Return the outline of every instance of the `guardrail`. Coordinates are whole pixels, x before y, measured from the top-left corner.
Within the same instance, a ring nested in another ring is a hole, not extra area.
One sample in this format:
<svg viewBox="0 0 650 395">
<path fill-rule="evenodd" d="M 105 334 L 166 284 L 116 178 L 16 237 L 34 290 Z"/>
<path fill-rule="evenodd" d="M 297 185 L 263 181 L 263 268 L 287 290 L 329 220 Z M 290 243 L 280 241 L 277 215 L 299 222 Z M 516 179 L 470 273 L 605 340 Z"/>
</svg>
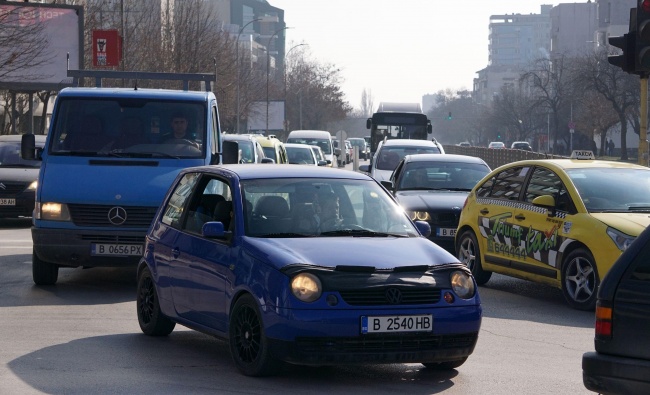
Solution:
<svg viewBox="0 0 650 395">
<path fill-rule="evenodd" d="M 482 159 L 493 169 L 505 164 L 521 160 L 538 159 L 567 158 L 567 156 L 533 152 L 514 149 L 491 149 L 483 147 L 468 147 L 452 145 L 443 145 L 444 149 L 447 154 L 456 154 L 474 156 Z"/>
</svg>

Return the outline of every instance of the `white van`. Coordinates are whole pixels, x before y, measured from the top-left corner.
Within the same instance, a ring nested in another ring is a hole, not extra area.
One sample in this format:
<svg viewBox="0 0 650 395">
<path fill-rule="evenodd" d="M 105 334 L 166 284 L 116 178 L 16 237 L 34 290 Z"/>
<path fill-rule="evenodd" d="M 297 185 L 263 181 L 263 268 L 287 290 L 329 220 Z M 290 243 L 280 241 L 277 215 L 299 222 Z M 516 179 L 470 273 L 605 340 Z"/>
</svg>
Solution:
<svg viewBox="0 0 650 395">
<path fill-rule="evenodd" d="M 327 166 L 332 167 L 332 163 L 337 163 L 335 158 L 339 155 L 334 148 L 333 143 L 333 139 L 331 135 L 328 131 L 314 130 L 295 130 L 289 133 L 286 143 L 293 143 L 319 146 L 323 152 L 324 155 L 327 162 Z"/>
</svg>

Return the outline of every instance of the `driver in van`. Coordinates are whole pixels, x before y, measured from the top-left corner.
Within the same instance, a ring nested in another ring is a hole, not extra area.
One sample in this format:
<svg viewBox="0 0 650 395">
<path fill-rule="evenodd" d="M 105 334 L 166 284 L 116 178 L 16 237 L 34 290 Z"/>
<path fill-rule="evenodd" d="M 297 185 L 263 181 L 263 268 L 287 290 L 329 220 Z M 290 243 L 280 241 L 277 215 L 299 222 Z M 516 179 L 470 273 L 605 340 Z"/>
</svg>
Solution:
<svg viewBox="0 0 650 395">
<path fill-rule="evenodd" d="M 171 122 L 171 126 L 173 134 L 173 137 L 169 138 L 166 143 L 180 143 L 190 144 L 199 149 L 199 145 L 187 134 L 188 122 L 187 116 L 181 112 L 177 112 L 172 115 Z"/>
</svg>

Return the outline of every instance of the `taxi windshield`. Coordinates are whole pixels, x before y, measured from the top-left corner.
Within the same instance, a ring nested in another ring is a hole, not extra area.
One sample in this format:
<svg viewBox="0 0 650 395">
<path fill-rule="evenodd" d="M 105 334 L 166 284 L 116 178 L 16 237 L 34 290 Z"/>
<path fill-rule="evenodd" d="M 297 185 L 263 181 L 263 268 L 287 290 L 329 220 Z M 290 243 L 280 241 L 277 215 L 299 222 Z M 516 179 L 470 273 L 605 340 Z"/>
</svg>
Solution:
<svg viewBox="0 0 650 395">
<path fill-rule="evenodd" d="M 634 168 L 583 168 L 579 169 L 570 169 L 566 171 L 576 188 L 589 212 L 619 212 L 650 211 L 650 170 Z"/>
<path fill-rule="evenodd" d="M 241 185 L 247 208 L 245 215 L 245 235 L 255 237 L 327 237 L 348 236 L 371 237 L 416 237 L 418 232 L 403 211 L 376 182 L 367 180 L 352 180 L 311 178 L 287 178 L 283 179 L 268 179 L 242 180 Z"/>
</svg>

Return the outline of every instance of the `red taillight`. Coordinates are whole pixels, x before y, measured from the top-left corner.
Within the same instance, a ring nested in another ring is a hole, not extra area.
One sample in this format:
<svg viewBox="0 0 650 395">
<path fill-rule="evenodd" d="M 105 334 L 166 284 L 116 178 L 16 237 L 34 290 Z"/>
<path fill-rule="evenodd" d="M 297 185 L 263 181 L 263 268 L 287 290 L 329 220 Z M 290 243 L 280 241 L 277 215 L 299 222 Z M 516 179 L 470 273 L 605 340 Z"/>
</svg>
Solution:
<svg viewBox="0 0 650 395">
<path fill-rule="evenodd" d="M 596 307 L 596 313 L 595 334 L 597 338 L 612 338 L 612 308 L 603 306 L 599 302 Z"/>
<path fill-rule="evenodd" d="M 648 13 L 650 12 L 650 0 L 643 0 L 639 4 L 643 12 Z"/>
</svg>

